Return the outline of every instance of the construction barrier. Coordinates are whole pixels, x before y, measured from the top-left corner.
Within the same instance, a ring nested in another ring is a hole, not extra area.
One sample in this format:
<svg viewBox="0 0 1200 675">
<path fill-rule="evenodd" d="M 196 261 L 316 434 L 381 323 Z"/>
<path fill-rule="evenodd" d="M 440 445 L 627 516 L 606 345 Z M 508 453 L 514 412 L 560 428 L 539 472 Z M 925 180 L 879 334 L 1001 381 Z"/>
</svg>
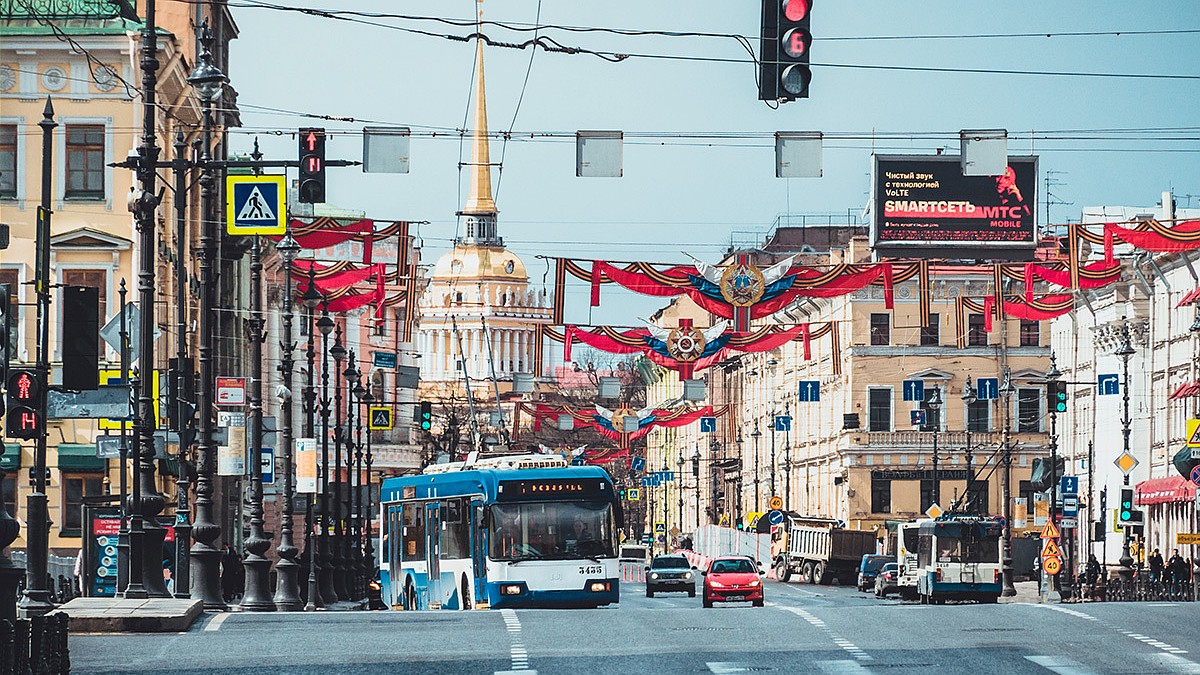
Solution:
<svg viewBox="0 0 1200 675">
<path fill-rule="evenodd" d="M 630 582 L 639 582 L 644 583 L 646 579 L 645 565 L 640 563 L 620 562 L 621 574 L 621 581 Z"/>
</svg>

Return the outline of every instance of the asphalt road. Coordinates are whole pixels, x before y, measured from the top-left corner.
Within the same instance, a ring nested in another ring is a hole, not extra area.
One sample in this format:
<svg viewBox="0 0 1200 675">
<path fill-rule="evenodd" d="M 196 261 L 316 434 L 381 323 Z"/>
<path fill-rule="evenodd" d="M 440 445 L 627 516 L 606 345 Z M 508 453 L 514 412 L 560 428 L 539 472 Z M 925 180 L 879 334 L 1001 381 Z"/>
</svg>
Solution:
<svg viewBox="0 0 1200 675">
<path fill-rule="evenodd" d="M 932 606 L 877 599 L 849 588 L 767 582 L 767 607 L 753 608 L 747 603 L 703 609 L 699 599 L 671 593 L 648 599 L 641 584 L 624 583 L 621 605 L 594 610 L 554 610 L 260 614 L 206 615 L 186 633 L 150 635 L 72 635 L 73 673 L 129 673 L 194 674 L 295 673 L 309 675 L 418 673 L 422 674 L 567 673 L 627 674 L 766 673 L 957 673 L 1082 675 L 1088 673 L 1200 673 L 1200 603 L 1101 603 L 1042 605 L 1020 601 L 995 605 L 959 604 Z"/>
</svg>

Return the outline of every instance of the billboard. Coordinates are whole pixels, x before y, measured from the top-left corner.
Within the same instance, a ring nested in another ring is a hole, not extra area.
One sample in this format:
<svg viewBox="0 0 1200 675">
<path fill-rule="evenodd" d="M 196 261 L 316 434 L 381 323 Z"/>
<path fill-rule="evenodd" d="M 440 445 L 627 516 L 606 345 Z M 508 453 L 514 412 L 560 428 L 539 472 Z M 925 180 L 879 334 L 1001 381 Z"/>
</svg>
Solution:
<svg viewBox="0 0 1200 675">
<path fill-rule="evenodd" d="M 954 155 L 926 156 L 894 155 L 875 155 L 873 168 L 871 242 L 876 251 L 885 255 L 932 257 L 1005 258 L 1018 257 L 1034 248 L 1037 242 L 1035 224 L 1037 156 L 1009 157 L 1006 174 L 999 176 L 962 176 L 960 156 Z"/>
</svg>

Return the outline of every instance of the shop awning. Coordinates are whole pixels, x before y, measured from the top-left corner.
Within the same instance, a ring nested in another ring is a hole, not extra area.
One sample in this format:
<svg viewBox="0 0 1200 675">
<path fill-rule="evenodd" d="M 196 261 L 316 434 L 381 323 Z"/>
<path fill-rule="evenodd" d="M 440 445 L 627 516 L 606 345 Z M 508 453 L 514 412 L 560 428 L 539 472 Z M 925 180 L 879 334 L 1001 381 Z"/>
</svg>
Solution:
<svg viewBox="0 0 1200 675">
<path fill-rule="evenodd" d="M 1177 387 L 1169 397 L 1169 400 L 1175 400 L 1187 397 L 1200 395 L 1200 381 L 1184 382 Z"/>
<path fill-rule="evenodd" d="M 1200 287 L 1185 294 L 1181 300 L 1175 307 L 1181 307 L 1193 303 L 1200 302 Z"/>
<path fill-rule="evenodd" d="M 65 471 L 104 472 L 107 466 L 106 459 L 97 456 L 97 447 L 93 444 L 70 444 L 62 443 L 57 446 L 58 458 L 58 469 Z"/>
<path fill-rule="evenodd" d="M 1150 505 L 1194 501 L 1197 486 L 1190 481 L 1179 476 L 1166 477 L 1150 479 L 1137 484 L 1136 489 L 1136 504 L 1141 505 Z"/>
</svg>

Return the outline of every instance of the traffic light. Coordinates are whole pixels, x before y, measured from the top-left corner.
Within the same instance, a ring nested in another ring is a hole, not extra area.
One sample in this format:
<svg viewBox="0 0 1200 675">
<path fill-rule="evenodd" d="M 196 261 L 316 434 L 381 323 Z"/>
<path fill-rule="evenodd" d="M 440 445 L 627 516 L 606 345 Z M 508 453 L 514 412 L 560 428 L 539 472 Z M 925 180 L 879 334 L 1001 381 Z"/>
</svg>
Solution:
<svg viewBox="0 0 1200 675">
<path fill-rule="evenodd" d="M 421 430 L 428 431 L 432 429 L 432 406 L 430 402 L 426 401 L 421 401 L 419 407 L 419 422 Z"/>
<path fill-rule="evenodd" d="M 303 203 L 324 203 L 326 190 L 325 177 L 325 130 L 321 128 L 300 128 L 299 133 L 299 201 Z"/>
<path fill-rule="evenodd" d="M 1067 410 L 1067 401 L 1066 382 L 1060 381 L 1049 381 L 1047 384 L 1047 408 L 1050 412 L 1059 413 L 1065 413 Z"/>
<path fill-rule="evenodd" d="M 620 492 L 620 500 L 622 501 L 626 500 L 627 496 L 626 495 L 626 489 L 621 487 Z"/>
<path fill-rule="evenodd" d="M 36 439 L 42 430 L 43 421 L 38 410 L 41 390 L 40 381 L 35 371 L 21 369 L 11 371 L 7 380 L 6 403 L 7 408 L 5 429 L 8 437 L 16 439 Z"/>
<path fill-rule="evenodd" d="M 810 28 L 812 0 L 763 0 L 760 42 L 760 100 L 790 101 L 799 98 L 807 98 L 811 75 L 809 62 L 812 37 Z"/>
<path fill-rule="evenodd" d="M 1131 487 L 1122 487 L 1120 494 L 1120 501 L 1118 513 L 1118 522 L 1123 525 L 1134 522 L 1134 489 Z"/>
</svg>

